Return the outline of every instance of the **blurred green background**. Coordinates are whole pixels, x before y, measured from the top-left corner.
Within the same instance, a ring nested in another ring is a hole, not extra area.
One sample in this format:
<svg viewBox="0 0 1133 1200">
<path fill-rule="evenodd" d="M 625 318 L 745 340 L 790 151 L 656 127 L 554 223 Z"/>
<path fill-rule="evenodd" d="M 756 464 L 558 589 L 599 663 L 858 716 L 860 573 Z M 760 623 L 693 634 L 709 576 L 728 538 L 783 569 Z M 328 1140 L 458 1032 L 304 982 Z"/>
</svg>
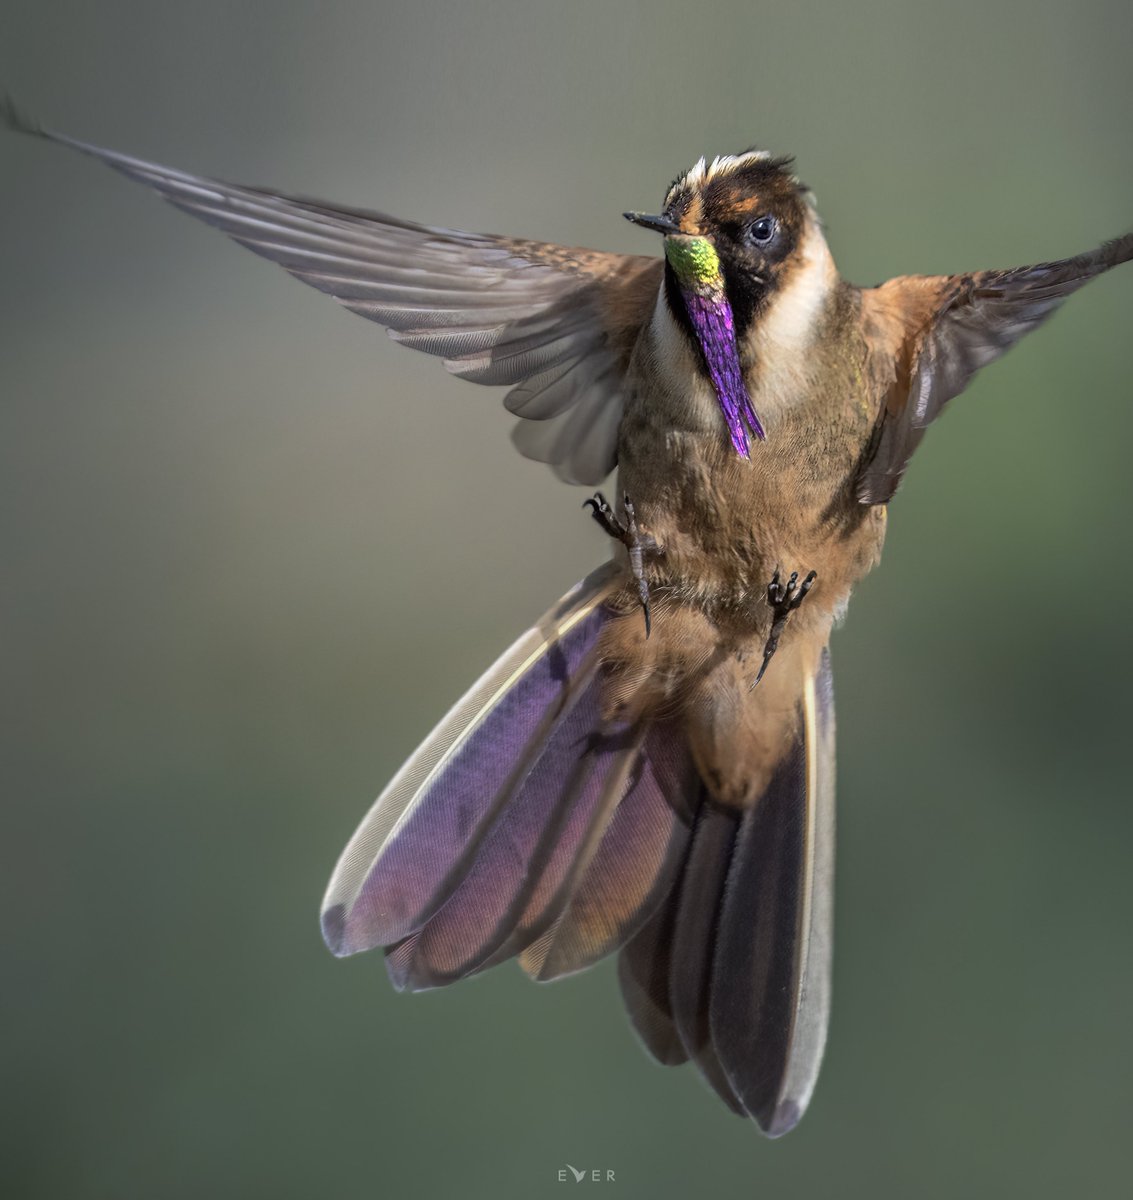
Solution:
<svg viewBox="0 0 1133 1200">
<path fill-rule="evenodd" d="M 480 668 L 607 549 L 571 490 L 512 451 L 498 394 L 470 386 L 93 163 L 29 140 L 0 139 L 0 506 L 3 636 L 3 1035 L 0 1190 L 12 1197 L 540 1196 L 561 1194 L 563 1165 L 616 1171 L 605 1192 L 636 1196 L 945 1197 L 974 1193 L 1056 1197 L 1126 1193 L 1133 1100 L 1129 733 L 1133 268 L 1107 276 L 977 382 L 928 437 L 892 512 L 885 566 L 862 587 L 834 650 L 839 686 L 840 816 L 835 1007 L 826 1065 L 811 1111 L 795 1134 L 771 1144 L 728 1114 L 690 1072 L 654 1068 L 631 1036 L 610 965 L 552 987 L 533 987 L 510 966 L 442 993 L 393 995 L 378 955 L 336 963 L 318 938 L 317 905 L 335 857 L 373 796 Z M 60 129 L 173 165 L 445 223 L 646 253 L 656 246 L 619 214 L 657 205 L 670 178 L 698 156 L 759 144 L 798 156 L 845 275 L 866 284 L 896 273 L 1013 265 L 1080 251 L 1133 223 L 1133 8 L 1127 3 L 620 4 L 7 2 L 0 77 L 25 104 Z"/>
</svg>

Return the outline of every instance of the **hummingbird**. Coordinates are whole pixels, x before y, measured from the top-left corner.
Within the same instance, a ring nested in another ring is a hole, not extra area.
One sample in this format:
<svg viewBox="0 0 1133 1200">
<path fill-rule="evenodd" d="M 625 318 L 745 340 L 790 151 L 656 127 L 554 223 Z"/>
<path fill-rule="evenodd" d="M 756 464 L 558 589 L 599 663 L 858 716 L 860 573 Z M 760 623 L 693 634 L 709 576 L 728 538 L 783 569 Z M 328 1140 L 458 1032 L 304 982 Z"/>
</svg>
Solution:
<svg viewBox="0 0 1133 1200">
<path fill-rule="evenodd" d="M 44 130 L 7 100 L 0 111 L 8 126 L 89 154 L 387 330 L 394 341 L 439 358 L 450 373 L 479 384 L 506 387 L 517 448 L 572 483 L 596 487 L 617 469 L 613 504 L 599 492 L 586 502 L 610 544 L 611 556 L 526 631 L 462 697 L 382 792 L 341 855 L 322 903 L 322 935 L 336 956 L 381 948 L 393 986 L 411 991 L 444 986 L 514 957 L 538 981 L 570 976 L 613 953 L 629 1019 L 650 1055 L 665 1066 L 691 1062 L 726 1106 L 774 1138 L 792 1129 L 808 1106 L 818 1075 L 829 1019 L 834 838 L 835 727 L 829 639 L 855 585 L 880 559 L 888 506 L 927 427 L 981 366 L 993 362 L 1086 282 L 1133 257 L 1133 233 L 1070 258 L 1012 269 L 897 278 L 862 288 L 839 276 L 811 195 L 787 159 L 756 149 L 699 161 L 669 186 L 659 212 L 624 215 L 661 238 L 661 255 L 626 255 L 428 226 L 376 212 L 195 176 Z"/>
</svg>

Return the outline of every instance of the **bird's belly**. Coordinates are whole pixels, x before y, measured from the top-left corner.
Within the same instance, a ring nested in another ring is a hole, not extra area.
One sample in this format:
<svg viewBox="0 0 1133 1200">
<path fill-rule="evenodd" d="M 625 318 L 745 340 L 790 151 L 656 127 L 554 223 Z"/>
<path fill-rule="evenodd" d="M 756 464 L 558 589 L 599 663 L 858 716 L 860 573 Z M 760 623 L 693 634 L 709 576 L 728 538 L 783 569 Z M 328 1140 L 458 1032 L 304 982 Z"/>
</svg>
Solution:
<svg viewBox="0 0 1133 1200">
<path fill-rule="evenodd" d="M 805 428 L 773 430 L 767 441 L 752 446 L 750 460 L 741 459 L 716 432 L 665 430 L 635 445 L 622 455 L 618 487 L 632 500 L 640 530 L 657 544 L 645 563 L 652 587 L 680 602 L 697 606 L 714 620 L 758 635 L 771 618 L 765 595 L 773 573 L 816 572 L 818 577 L 798 622 L 800 629 L 819 621 L 827 627 L 844 607 L 853 584 L 877 561 L 884 534 L 884 509 L 859 505 L 852 493 L 855 447 L 832 445 Z"/>
<path fill-rule="evenodd" d="M 813 678 L 834 622 L 846 605 L 853 584 L 877 559 L 884 531 L 884 510 L 860 505 L 854 497 L 853 481 L 859 449 L 829 421 L 771 422 L 766 441 L 753 445 L 747 461 L 737 456 L 720 429 L 673 428 L 640 411 L 628 414 L 619 445 L 619 488 L 632 502 L 639 533 L 656 545 L 642 554 L 652 610 L 652 634 L 646 637 L 636 585 L 629 580 L 599 643 L 605 673 L 601 701 L 606 717 L 627 722 L 661 715 L 678 719 L 700 773 L 716 802 L 744 808 L 762 795 L 785 747 L 790 744 L 806 679 Z M 778 648 L 757 688 L 752 689 L 765 658 L 775 615 L 767 589 L 777 568 L 782 582 L 816 571 L 813 587 L 776 633 Z"/>
</svg>

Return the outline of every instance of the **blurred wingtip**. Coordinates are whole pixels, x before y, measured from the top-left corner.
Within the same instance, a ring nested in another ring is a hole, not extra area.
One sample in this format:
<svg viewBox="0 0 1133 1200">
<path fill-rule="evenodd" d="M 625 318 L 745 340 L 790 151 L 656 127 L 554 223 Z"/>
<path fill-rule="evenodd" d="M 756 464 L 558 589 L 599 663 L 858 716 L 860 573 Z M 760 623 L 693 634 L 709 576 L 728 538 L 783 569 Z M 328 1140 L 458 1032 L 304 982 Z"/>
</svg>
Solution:
<svg viewBox="0 0 1133 1200">
<path fill-rule="evenodd" d="M 35 136 L 44 137 L 49 136 L 41 124 L 17 103 L 12 95 L 6 89 L 0 88 L 0 123 L 15 131 Z"/>
<path fill-rule="evenodd" d="M 1133 230 L 1106 242 L 1105 246 L 1113 260 L 1113 265 L 1119 265 L 1133 260 Z"/>
</svg>

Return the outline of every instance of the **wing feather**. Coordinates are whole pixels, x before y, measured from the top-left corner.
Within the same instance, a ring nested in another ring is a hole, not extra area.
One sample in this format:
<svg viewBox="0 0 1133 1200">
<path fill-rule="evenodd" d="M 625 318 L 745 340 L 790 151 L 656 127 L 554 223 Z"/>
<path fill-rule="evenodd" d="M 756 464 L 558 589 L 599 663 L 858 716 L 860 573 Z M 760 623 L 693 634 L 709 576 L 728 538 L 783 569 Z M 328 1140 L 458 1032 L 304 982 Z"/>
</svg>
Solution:
<svg viewBox="0 0 1133 1200">
<path fill-rule="evenodd" d="M 1100 274 L 1133 258 L 1133 232 L 1075 257 L 1032 266 L 955 276 L 902 276 L 862 293 L 863 318 L 875 350 L 870 368 L 880 397 L 878 425 L 857 477 L 857 496 L 862 503 L 888 503 L 897 489 L 909 460 L 928 428 L 947 402 L 964 390 L 974 373 L 997 358 L 1052 315 L 1065 298 Z"/>
<path fill-rule="evenodd" d="M 0 96 L 0 120 L 15 129 L 71 147 L 148 186 L 179 209 L 207 223 L 363 317 L 384 326 L 398 343 L 441 357 L 453 374 L 485 385 L 522 385 L 532 377 L 557 372 L 559 384 L 538 417 L 554 415 L 560 422 L 554 438 L 515 438 L 521 452 L 550 464 L 560 476 L 572 482 L 597 484 L 613 469 L 627 365 L 639 329 L 646 321 L 662 277 L 662 261 L 422 225 L 380 213 L 192 175 L 42 129 Z M 595 403 L 592 382 L 601 381 Z"/>
</svg>

